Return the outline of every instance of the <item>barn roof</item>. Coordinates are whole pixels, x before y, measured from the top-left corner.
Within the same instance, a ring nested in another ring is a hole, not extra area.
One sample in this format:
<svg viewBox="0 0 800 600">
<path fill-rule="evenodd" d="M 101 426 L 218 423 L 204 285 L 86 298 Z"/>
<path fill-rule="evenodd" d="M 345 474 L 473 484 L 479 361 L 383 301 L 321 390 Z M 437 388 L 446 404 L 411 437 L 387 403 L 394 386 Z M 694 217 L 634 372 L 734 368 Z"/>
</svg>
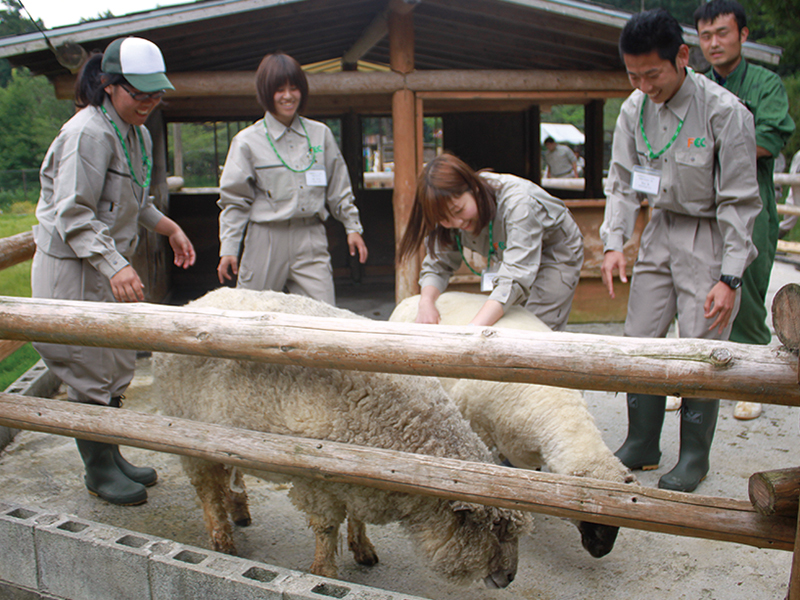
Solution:
<svg viewBox="0 0 800 600">
<path fill-rule="evenodd" d="M 133 34 L 153 40 L 163 51 L 169 73 L 189 71 L 254 71 L 263 55 L 280 49 L 306 64 L 340 59 L 349 53 L 369 63 L 388 64 L 389 44 L 385 24 L 389 1 L 385 0 L 206 0 L 47 30 L 48 41 L 56 48 L 82 46 L 85 50 L 102 49 L 114 38 Z M 617 71 L 622 68 L 617 51 L 618 32 L 631 15 L 624 12 L 572 0 L 391 0 L 414 7 L 415 63 L 416 69 L 560 70 Z M 0 56 L 50 78 L 67 73 L 40 32 L 0 39 Z M 780 57 L 780 49 L 747 42 L 745 52 L 750 59 L 776 64 Z M 685 28 L 687 42 L 696 43 L 696 31 Z"/>
</svg>

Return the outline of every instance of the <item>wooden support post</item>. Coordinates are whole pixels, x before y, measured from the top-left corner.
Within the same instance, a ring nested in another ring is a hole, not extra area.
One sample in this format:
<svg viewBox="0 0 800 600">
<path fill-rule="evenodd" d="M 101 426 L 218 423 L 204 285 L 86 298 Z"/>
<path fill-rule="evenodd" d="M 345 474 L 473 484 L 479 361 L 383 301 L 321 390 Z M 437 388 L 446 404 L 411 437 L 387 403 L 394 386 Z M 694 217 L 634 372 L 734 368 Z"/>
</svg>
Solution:
<svg viewBox="0 0 800 600">
<path fill-rule="evenodd" d="M 766 516 L 775 515 L 794 516 L 800 507 L 800 467 L 755 473 L 749 479 L 748 489 L 750 501 L 759 513 Z"/>
<path fill-rule="evenodd" d="M 393 8 L 388 15 L 390 58 L 390 65 L 392 70 L 398 73 L 405 74 L 411 73 L 415 69 L 414 54 L 415 43 L 414 38 L 413 12 L 409 11 L 402 12 Z"/>
<path fill-rule="evenodd" d="M 542 175 L 541 164 L 542 166 L 541 149 L 542 144 L 541 135 L 541 118 L 539 105 L 532 105 L 527 112 L 528 134 L 528 158 L 526 170 L 526 178 L 541 186 Z"/>
<path fill-rule="evenodd" d="M 399 247 L 399 243 L 407 227 L 416 192 L 417 160 L 416 151 L 417 147 L 416 136 L 417 126 L 415 113 L 416 103 L 413 92 L 405 89 L 395 93 L 393 97 L 393 129 L 395 165 L 393 203 L 395 230 L 395 244 L 396 252 Z M 398 302 L 419 292 L 418 279 L 420 265 L 416 255 L 401 263 L 396 261 L 395 288 L 395 297 Z"/>
<path fill-rule="evenodd" d="M 604 197 L 603 186 L 604 113 L 604 100 L 592 100 L 585 105 L 585 134 L 586 142 L 584 146 L 585 152 L 585 165 L 584 169 L 585 193 L 586 198 L 598 199 Z"/>
</svg>

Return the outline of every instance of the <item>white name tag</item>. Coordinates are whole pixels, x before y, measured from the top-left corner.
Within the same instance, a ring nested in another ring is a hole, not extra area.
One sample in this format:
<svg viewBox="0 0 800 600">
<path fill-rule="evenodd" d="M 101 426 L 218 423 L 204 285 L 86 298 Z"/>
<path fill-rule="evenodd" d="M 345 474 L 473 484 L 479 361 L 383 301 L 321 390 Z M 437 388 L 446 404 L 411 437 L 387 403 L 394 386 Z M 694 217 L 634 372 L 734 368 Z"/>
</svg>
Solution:
<svg viewBox="0 0 800 600">
<path fill-rule="evenodd" d="M 661 175 L 659 170 L 654 169 L 637 165 L 633 167 L 633 171 L 630 184 L 632 189 L 636 191 L 648 194 L 657 195 L 659 191 Z"/>
<path fill-rule="evenodd" d="M 327 185 L 327 179 L 326 172 L 321 169 L 316 169 L 314 170 L 310 170 L 306 172 L 306 184 L 310 186 L 323 186 L 323 187 Z"/>
</svg>

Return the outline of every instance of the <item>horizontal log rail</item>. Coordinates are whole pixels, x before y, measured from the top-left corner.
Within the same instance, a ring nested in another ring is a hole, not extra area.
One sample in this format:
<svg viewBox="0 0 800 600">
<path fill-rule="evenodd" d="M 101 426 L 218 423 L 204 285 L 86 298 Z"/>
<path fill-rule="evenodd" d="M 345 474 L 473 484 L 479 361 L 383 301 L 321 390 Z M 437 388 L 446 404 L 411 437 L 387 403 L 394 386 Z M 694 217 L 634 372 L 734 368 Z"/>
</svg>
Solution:
<svg viewBox="0 0 800 600">
<path fill-rule="evenodd" d="M 327 441 L 264 433 L 119 409 L 111 416 L 105 407 L 0 393 L 0 425 L 196 457 L 241 467 L 344 483 L 363 485 L 379 489 L 453 499 L 675 535 L 734 542 L 761 548 L 794 550 L 795 518 L 761 515 L 746 501 L 700 496 L 585 478 L 572 477 Z"/>
<path fill-rule="evenodd" d="M 29 231 L 4 238 L 0 238 L 0 271 L 25 261 L 32 259 L 35 252 L 35 244 L 32 232 Z"/>
<path fill-rule="evenodd" d="M 336 319 L 287 314 L 191 309 L 149 304 L 103 303 L 0 297 L 0 339 L 7 339 L 181 353 L 315 367 L 547 384 L 567 388 L 745 400 L 800 407 L 797 356 L 785 348 L 693 339 L 647 339 L 567 333 L 536 333 L 486 327 L 457 327 L 384 322 L 367 319 Z"/>
</svg>

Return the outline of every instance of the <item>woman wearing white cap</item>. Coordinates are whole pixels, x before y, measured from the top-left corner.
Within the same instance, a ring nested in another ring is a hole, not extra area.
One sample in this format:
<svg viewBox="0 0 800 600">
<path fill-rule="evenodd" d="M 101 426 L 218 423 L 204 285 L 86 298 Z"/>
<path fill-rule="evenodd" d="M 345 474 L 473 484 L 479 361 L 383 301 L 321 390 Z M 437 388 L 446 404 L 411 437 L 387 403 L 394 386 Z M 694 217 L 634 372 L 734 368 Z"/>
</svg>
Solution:
<svg viewBox="0 0 800 600">
<path fill-rule="evenodd" d="M 134 302 L 144 300 L 142 281 L 130 262 L 137 245 L 139 225 L 168 237 L 176 265 L 187 268 L 195 262 L 195 249 L 181 228 L 153 206 L 149 191 L 152 169 L 152 140 L 143 125 L 167 89 L 174 89 L 165 74 L 164 60 L 157 46 L 146 40 L 132 37 L 114 40 L 103 54 L 94 54 L 85 64 L 76 83 L 76 104 L 80 110 L 64 125 L 47 152 L 40 171 L 41 193 L 36 212 L 39 223 L 34 229 L 36 249 L 31 273 L 33 297 L 106 302 Z M 136 351 L 34 343 L 49 369 L 65 383 L 70 401 L 119 407 L 121 396 L 133 377 Z M 154 469 L 134 467 L 123 458 L 115 445 L 76 439 L 86 472 L 85 482 L 89 491 L 114 504 L 129 505 L 146 502 L 146 487 L 155 483 L 158 477 Z"/>
<path fill-rule="evenodd" d="M 367 251 L 346 165 L 331 130 L 323 123 L 299 116 L 308 98 L 308 81 L 299 63 L 287 54 L 275 53 L 263 58 L 256 73 L 257 99 L 266 112 L 264 118 L 238 133 L 232 141 L 220 181 L 220 260 L 217 273 L 221 284 L 237 275 L 237 287 L 258 290 L 288 291 L 335 304 L 332 268 L 324 222 L 330 214 L 344 225 L 350 254 L 366 262 Z"/>
</svg>

